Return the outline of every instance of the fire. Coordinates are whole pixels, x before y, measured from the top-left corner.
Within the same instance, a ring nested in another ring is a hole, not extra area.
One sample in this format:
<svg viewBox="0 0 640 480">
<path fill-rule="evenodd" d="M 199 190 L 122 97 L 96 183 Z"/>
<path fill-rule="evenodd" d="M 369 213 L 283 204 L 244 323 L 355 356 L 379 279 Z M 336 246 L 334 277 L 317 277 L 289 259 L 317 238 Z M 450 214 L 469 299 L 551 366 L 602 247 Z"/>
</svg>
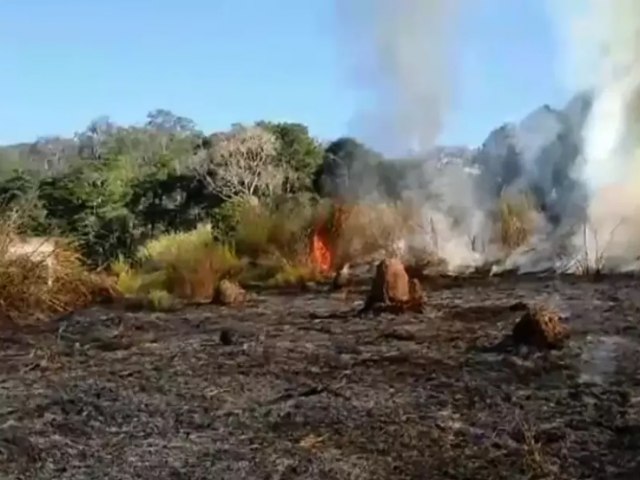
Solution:
<svg viewBox="0 0 640 480">
<path fill-rule="evenodd" d="M 333 262 L 333 257 L 328 236 L 323 228 L 319 228 L 313 235 L 311 249 L 311 256 L 313 264 L 321 271 L 324 273 L 328 273 L 331 269 Z"/>
<path fill-rule="evenodd" d="M 335 268 L 336 255 L 335 254 L 335 245 L 348 215 L 349 211 L 344 205 L 336 205 L 331 215 L 318 225 L 313 234 L 311 241 L 311 250 L 310 254 L 312 263 L 323 273 L 328 273 Z"/>
</svg>

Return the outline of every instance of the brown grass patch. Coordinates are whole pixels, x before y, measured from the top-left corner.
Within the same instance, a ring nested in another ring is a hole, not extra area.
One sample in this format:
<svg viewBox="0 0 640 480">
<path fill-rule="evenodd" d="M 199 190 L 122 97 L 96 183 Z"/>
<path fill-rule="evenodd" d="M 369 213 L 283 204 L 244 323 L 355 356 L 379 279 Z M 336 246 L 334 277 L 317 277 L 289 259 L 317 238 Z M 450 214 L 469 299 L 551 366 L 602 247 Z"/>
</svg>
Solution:
<svg viewBox="0 0 640 480">
<path fill-rule="evenodd" d="M 511 194 L 503 194 L 500 199 L 498 204 L 497 219 L 498 236 L 501 244 L 506 251 L 511 252 L 526 244 L 530 239 L 535 223 L 537 209 L 531 196 L 526 194 L 517 195 Z"/>
<path fill-rule="evenodd" d="M 60 315 L 89 305 L 102 297 L 107 297 L 115 293 L 115 288 L 107 276 L 90 272 L 86 267 L 81 255 L 69 244 L 57 246 L 52 254 L 54 262 L 52 281 L 48 282 L 47 266 L 44 261 L 27 255 L 15 257 L 7 255 L 7 242 L 0 241 L 4 246 L 4 250 L 0 250 L 0 323 L 17 324 L 31 323 L 56 315 Z"/>
</svg>

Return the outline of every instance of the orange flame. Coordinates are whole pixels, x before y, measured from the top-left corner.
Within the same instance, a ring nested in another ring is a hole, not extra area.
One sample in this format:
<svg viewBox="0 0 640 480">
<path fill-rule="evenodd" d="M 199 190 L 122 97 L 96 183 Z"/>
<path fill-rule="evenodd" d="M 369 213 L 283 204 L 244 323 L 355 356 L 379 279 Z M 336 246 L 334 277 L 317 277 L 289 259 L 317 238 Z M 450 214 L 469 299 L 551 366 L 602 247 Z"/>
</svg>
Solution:
<svg viewBox="0 0 640 480">
<path fill-rule="evenodd" d="M 316 228 L 311 239 L 311 250 L 310 255 L 312 263 L 323 273 L 330 273 L 336 266 L 335 245 L 341 233 L 342 228 L 351 210 L 344 205 L 338 203 L 335 207 L 329 218 L 325 218 Z"/>
<path fill-rule="evenodd" d="M 314 265 L 323 273 L 328 273 L 331 269 L 333 261 L 333 257 L 328 236 L 323 228 L 319 228 L 315 232 L 312 238 L 311 251 L 311 258 Z"/>
</svg>

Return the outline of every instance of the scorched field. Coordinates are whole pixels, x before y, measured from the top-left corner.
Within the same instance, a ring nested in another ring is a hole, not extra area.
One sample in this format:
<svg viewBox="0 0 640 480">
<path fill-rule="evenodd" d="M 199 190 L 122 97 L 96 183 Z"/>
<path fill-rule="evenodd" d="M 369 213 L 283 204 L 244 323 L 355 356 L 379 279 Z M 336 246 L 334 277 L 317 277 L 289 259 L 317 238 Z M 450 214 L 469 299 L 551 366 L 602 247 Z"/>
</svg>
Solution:
<svg viewBox="0 0 640 480">
<path fill-rule="evenodd" d="M 301 292 L 256 290 L 245 305 L 233 307 L 200 306 L 169 313 L 127 311 L 121 307 L 102 306 L 68 315 L 46 329 L 3 333 L 0 349 L 0 471 L 2 478 L 45 479 L 561 479 L 640 479 L 640 378 L 639 281 L 632 277 L 605 277 L 598 280 L 554 277 L 439 278 L 423 280 L 427 307 L 421 312 L 355 314 L 366 294 L 366 285 L 337 293 L 320 286 Z M 563 348 L 542 351 L 505 342 L 520 314 L 519 306 L 538 302 L 552 306 L 562 314 L 571 334 Z"/>
</svg>

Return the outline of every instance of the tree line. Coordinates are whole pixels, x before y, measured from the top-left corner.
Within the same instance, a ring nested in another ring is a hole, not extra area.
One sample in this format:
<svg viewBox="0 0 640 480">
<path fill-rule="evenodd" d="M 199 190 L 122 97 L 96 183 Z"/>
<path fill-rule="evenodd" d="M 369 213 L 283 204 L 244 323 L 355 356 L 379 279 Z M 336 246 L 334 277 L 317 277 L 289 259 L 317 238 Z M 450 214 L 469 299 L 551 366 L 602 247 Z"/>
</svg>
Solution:
<svg viewBox="0 0 640 480">
<path fill-rule="evenodd" d="M 165 110 L 156 110 L 149 113 L 144 124 L 135 126 L 120 126 L 105 118 L 99 118 L 72 138 L 50 137 L 39 139 L 32 144 L 8 146 L 0 149 L 0 197 L 4 211 L 22 209 L 25 233 L 39 235 L 58 235 L 75 238 L 87 258 L 96 265 L 102 265 L 119 257 L 130 257 L 144 241 L 164 233 L 195 228 L 202 221 L 212 222 L 222 236 L 234 206 L 244 201 L 270 205 L 293 198 L 311 203 L 327 196 L 349 201 L 373 190 L 389 197 L 396 197 L 402 188 L 401 180 L 416 164 L 390 161 L 357 140 L 347 137 L 324 143 L 313 137 L 306 126 L 298 123 L 260 121 L 250 125 L 233 124 L 227 131 L 205 134 L 189 119 Z"/>
</svg>

